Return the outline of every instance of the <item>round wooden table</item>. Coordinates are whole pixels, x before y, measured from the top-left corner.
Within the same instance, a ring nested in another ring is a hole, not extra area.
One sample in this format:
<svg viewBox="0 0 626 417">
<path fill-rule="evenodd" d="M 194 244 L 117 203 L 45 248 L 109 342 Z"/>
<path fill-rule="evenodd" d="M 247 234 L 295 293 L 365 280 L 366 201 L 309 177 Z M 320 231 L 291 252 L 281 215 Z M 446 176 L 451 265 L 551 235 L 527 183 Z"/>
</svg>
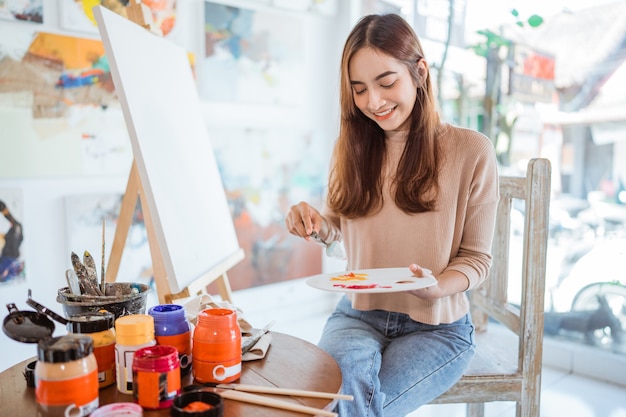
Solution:
<svg viewBox="0 0 626 417">
<path fill-rule="evenodd" d="M 265 357 L 261 360 L 243 362 L 242 375 L 238 383 L 284 388 L 339 393 L 342 379 L 340 369 L 333 358 L 315 345 L 295 337 L 271 331 L 272 341 Z M 0 414 L 15 417 L 37 417 L 37 408 L 35 398 L 35 389 L 27 387 L 24 375 L 25 366 L 34 359 L 28 359 L 0 373 L 0 403 L 3 410 Z M 225 400 L 224 417 L 302 417 L 311 415 L 230 400 Z M 333 400 L 314 398 L 267 395 L 273 398 L 326 410 L 332 410 L 337 400 Z M 100 405 L 118 402 L 133 402 L 132 395 L 123 394 L 114 385 L 100 390 Z M 170 416 L 170 409 L 153 411 L 145 410 L 144 417 Z M 193 382 L 191 376 L 183 377 L 183 387 Z"/>
</svg>

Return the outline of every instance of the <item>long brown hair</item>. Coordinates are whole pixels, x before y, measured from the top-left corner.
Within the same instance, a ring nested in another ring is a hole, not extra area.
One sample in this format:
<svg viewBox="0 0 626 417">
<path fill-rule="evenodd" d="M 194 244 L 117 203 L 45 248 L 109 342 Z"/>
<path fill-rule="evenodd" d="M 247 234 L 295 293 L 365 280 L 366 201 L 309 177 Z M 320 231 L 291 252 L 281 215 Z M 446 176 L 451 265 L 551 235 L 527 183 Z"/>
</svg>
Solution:
<svg viewBox="0 0 626 417">
<path fill-rule="evenodd" d="M 356 25 L 346 40 L 341 62 L 340 101 L 341 111 L 340 132 L 333 154 L 333 167 L 330 173 L 328 200 L 329 207 L 347 218 L 356 218 L 378 211 L 382 206 L 382 172 L 386 149 L 384 132 L 375 122 L 364 115 L 355 105 L 348 68 L 350 61 L 357 51 L 365 47 L 372 48 L 405 63 L 417 87 L 417 98 L 412 112 L 408 139 L 394 178 L 395 204 L 408 214 L 434 210 L 438 190 L 437 182 L 439 155 L 435 138 L 439 120 L 429 72 L 420 75 L 417 62 L 424 59 L 423 49 L 414 31 L 402 17 L 394 14 L 364 16 Z"/>
</svg>

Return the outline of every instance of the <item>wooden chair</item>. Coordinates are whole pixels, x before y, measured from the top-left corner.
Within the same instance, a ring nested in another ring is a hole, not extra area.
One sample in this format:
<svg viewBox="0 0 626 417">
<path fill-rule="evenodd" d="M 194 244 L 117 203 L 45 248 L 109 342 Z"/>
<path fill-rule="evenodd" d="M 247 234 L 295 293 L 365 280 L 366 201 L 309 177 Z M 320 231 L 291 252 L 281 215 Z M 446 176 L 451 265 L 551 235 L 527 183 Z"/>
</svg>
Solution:
<svg viewBox="0 0 626 417">
<path fill-rule="evenodd" d="M 470 294 L 472 314 L 477 330 L 476 342 L 477 352 L 469 368 L 459 382 L 432 403 L 467 403 L 466 413 L 468 417 L 482 417 L 484 413 L 484 403 L 496 401 L 516 401 L 516 417 L 540 417 L 540 406 L 544 312 L 544 301 L 550 194 L 551 166 L 547 159 L 537 158 L 529 162 L 526 177 L 500 177 L 500 194 L 493 247 L 493 265 L 488 280 Z M 510 253 L 510 239 L 513 202 L 517 198 L 524 202 L 523 254 Z M 519 256 L 522 260 L 521 281 L 521 306 L 508 302 L 509 280 L 509 260 Z M 516 344 L 507 343 L 504 332 L 517 336 Z M 490 321 L 495 321 L 503 326 L 486 325 Z"/>
</svg>

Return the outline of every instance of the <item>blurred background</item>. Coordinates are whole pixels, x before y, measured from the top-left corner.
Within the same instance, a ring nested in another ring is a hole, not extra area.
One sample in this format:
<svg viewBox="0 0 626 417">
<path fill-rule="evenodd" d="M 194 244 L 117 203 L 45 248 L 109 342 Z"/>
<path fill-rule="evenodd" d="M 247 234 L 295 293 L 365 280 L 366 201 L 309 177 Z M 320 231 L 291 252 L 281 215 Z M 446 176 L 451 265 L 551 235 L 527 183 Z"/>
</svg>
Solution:
<svg viewBox="0 0 626 417">
<path fill-rule="evenodd" d="M 155 30 L 188 50 L 206 122 L 245 259 L 228 273 L 237 298 L 259 328 L 279 313 L 282 319 L 275 329 L 296 332 L 314 342 L 320 327 L 304 332 L 300 323 L 326 316 L 337 297 L 306 288 L 302 277 L 343 268 L 341 263 L 325 257 L 320 247 L 287 235 L 282 222 L 289 205 L 304 199 L 318 205 L 323 201 L 330 152 L 338 130 L 338 65 L 344 39 L 358 18 L 366 14 L 392 12 L 404 15 L 422 39 L 444 120 L 481 131 L 494 142 L 502 175 L 522 175 L 530 157 L 547 157 L 552 163 L 552 196 L 546 296 L 546 339 L 572 352 L 584 346 L 583 356 L 567 356 L 580 373 L 626 385 L 626 109 L 626 2 L 620 0 L 232 0 L 143 1 L 152 11 Z M 1 247 L 0 302 L 24 304 L 28 287 L 34 289 L 33 297 L 45 305 L 55 307 L 57 290 L 65 285 L 64 272 L 70 265 L 70 252 L 91 251 L 100 263 L 101 221 L 106 218 L 106 239 L 112 240 L 133 156 L 123 116 L 91 10 L 97 3 L 123 14 L 123 1 L 30 0 L 0 2 L 0 184 L 0 198 L 12 216 L 0 216 Z M 135 215 L 120 270 L 124 281 L 154 282 L 140 205 Z M 2 352 L 13 352 L 0 358 L 0 370 L 34 355 L 35 351 L 1 336 Z M 518 207 L 520 223 L 525 207 Z M 520 269 L 512 262 L 512 275 Z M 158 99 L 157 84 L 151 93 Z"/>
</svg>

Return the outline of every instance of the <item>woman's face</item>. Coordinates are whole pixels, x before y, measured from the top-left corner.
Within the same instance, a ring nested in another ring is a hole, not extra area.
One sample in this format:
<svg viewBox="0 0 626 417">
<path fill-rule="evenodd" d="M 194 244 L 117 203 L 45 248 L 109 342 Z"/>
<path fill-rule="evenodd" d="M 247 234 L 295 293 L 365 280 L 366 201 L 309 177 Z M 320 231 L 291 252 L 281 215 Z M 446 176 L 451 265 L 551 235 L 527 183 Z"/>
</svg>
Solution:
<svg viewBox="0 0 626 417">
<path fill-rule="evenodd" d="M 349 75 L 353 98 L 356 106 L 361 112 L 374 121 L 389 135 L 401 131 L 408 131 L 410 126 L 410 116 L 416 100 L 417 86 L 413 80 L 405 64 L 388 55 L 371 48 L 364 48 L 355 53 L 349 63 Z"/>
</svg>

